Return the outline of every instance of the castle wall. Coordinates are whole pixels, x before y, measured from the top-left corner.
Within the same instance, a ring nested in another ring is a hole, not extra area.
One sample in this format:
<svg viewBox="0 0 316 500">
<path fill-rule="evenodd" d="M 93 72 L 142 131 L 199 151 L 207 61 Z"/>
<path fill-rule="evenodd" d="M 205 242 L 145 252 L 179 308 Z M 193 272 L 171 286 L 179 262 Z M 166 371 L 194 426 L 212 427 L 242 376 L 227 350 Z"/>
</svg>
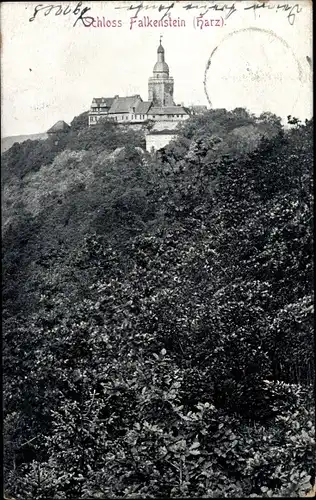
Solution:
<svg viewBox="0 0 316 500">
<path fill-rule="evenodd" d="M 145 123 L 130 123 L 124 124 L 118 123 L 117 127 L 118 126 L 121 129 L 138 131 L 142 131 L 147 132 L 147 127 L 146 129 L 147 124 Z"/>
<path fill-rule="evenodd" d="M 168 144 L 173 140 L 177 139 L 177 134 L 150 134 L 150 133 L 146 135 L 146 149 L 148 152 L 152 152 L 152 150 L 156 151 L 164 147 Z"/>
<path fill-rule="evenodd" d="M 137 125 L 139 122 L 141 126 L 149 120 L 156 122 L 175 122 L 179 123 L 189 118 L 189 115 L 178 115 L 164 114 L 154 115 L 146 114 L 138 115 L 131 113 L 124 113 L 112 114 L 104 113 L 102 114 L 89 114 L 89 126 L 94 125 L 102 118 L 106 117 L 107 118 L 113 120 L 119 124 L 125 124 Z"/>
<path fill-rule="evenodd" d="M 176 122 L 178 123 L 183 121 L 189 118 L 189 115 L 176 115 L 164 114 L 154 115 L 148 114 L 148 115 L 147 119 L 161 122 L 161 121 L 168 122 Z"/>
</svg>

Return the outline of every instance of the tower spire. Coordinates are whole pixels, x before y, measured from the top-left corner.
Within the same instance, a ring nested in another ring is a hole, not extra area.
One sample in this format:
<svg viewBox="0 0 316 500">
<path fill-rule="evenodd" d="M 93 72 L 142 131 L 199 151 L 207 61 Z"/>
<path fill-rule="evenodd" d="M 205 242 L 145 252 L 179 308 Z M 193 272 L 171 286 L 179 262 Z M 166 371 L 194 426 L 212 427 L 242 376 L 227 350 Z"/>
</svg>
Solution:
<svg viewBox="0 0 316 500">
<path fill-rule="evenodd" d="M 162 42 L 162 35 L 160 35 L 159 44 L 157 51 L 158 58 L 157 59 L 158 62 L 164 62 L 164 49 L 161 42 Z"/>
<path fill-rule="evenodd" d="M 154 66 L 153 71 L 153 76 L 149 78 L 149 83 L 148 100 L 153 102 L 155 106 L 161 106 L 159 107 L 174 105 L 173 98 L 173 78 L 169 76 L 169 69 L 168 65 L 165 61 L 165 51 L 162 45 L 162 33 L 159 38 L 159 45 L 157 51 L 157 61 Z"/>
</svg>

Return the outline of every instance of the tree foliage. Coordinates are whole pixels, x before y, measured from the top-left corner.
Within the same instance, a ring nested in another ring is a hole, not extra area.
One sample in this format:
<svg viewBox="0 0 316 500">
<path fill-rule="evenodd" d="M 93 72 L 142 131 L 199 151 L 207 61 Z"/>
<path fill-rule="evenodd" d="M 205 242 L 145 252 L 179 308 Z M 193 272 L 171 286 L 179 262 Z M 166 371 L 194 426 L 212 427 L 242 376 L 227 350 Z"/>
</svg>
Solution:
<svg viewBox="0 0 316 500">
<path fill-rule="evenodd" d="M 232 112 L 216 110 L 190 118 L 180 131 L 178 138 L 154 158 L 142 150 L 142 136 L 104 121 L 89 130 L 82 126 L 84 116 L 75 118 L 62 150 L 21 176 L 17 162 L 29 146 L 21 145 L 5 157 L 14 167 L 5 182 L 3 259 L 4 265 L 4 425 L 6 490 L 17 499 L 34 498 L 182 497 L 299 496 L 311 487 L 315 446 L 312 384 L 314 370 L 313 337 L 312 236 L 312 142 L 313 122 L 296 123 L 285 134 L 277 117 L 268 113 L 255 117 L 238 108 Z"/>
</svg>

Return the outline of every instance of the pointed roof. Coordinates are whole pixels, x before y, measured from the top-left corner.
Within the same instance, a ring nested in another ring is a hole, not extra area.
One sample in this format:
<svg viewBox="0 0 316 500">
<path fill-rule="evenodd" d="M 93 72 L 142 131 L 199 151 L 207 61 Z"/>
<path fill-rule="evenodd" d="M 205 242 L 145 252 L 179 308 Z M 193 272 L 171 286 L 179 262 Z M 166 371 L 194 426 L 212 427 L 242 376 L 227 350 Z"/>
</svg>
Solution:
<svg viewBox="0 0 316 500">
<path fill-rule="evenodd" d="M 167 63 L 165 61 L 165 52 L 163 47 L 161 43 L 161 36 L 160 38 L 160 42 L 159 46 L 157 50 L 157 61 L 153 69 L 153 73 L 156 74 L 165 74 L 167 77 L 169 74 L 169 67 Z"/>
<path fill-rule="evenodd" d="M 51 133 L 64 132 L 68 131 L 70 128 L 70 127 L 65 121 L 61 120 L 58 120 L 47 132 L 47 133 Z"/>
<path fill-rule="evenodd" d="M 133 95 L 135 96 L 121 97 L 116 97 L 113 102 L 109 111 L 110 114 L 121 113 L 128 113 L 132 112 L 132 109 L 134 105 L 141 99 L 139 95 Z"/>
<path fill-rule="evenodd" d="M 138 104 L 135 110 L 135 114 L 147 114 L 149 110 L 152 105 L 152 101 L 143 101 Z"/>
<path fill-rule="evenodd" d="M 160 35 L 159 44 L 159 46 L 157 52 L 160 53 L 164 53 L 164 49 L 161 42 L 162 42 L 162 35 Z"/>
<path fill-rule="evenodd" d="M 93 98 L 92 105 L 91 103 L 91 108 L 98 107 L 110 108 L 114 100 L 114 97 L 109 98 L 103 97 L 99 98 Z"/>
</svg>

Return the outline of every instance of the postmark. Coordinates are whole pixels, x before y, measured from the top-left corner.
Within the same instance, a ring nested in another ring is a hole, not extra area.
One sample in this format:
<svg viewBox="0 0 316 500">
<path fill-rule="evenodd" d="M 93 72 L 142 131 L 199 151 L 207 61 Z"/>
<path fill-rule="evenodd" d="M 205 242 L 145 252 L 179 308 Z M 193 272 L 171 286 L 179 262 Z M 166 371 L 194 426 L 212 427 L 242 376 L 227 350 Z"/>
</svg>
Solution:
<svg viewBox="0 0 316 500">
<path fill-rule="evenodd" d="M 304 74 L 302 63 L 296 56 L 294 51 L 288 42 L 271 30 L 257 27 L 248 27 L 243 29 L 233 31 L 227 35 L 212 49 L 205 66 L 203 83 L 205 95 L 210 106 L 220 107 L 221 98 L 218 92 L 221 88 L 221 97 L 227 96 L 227 93 L 236 93 L 236 103 L 239 96 L 239 104 L 255 111 L 258 103 L 258 109 L 266 101 L 277 109 L 281 98 L 286 95 L 288 108 L 294 108 L 300 96 L 300 88 L 304 79 Z M 283 91 L 290 86 L 292 87 L 291 93 Z"/>
</svg>

